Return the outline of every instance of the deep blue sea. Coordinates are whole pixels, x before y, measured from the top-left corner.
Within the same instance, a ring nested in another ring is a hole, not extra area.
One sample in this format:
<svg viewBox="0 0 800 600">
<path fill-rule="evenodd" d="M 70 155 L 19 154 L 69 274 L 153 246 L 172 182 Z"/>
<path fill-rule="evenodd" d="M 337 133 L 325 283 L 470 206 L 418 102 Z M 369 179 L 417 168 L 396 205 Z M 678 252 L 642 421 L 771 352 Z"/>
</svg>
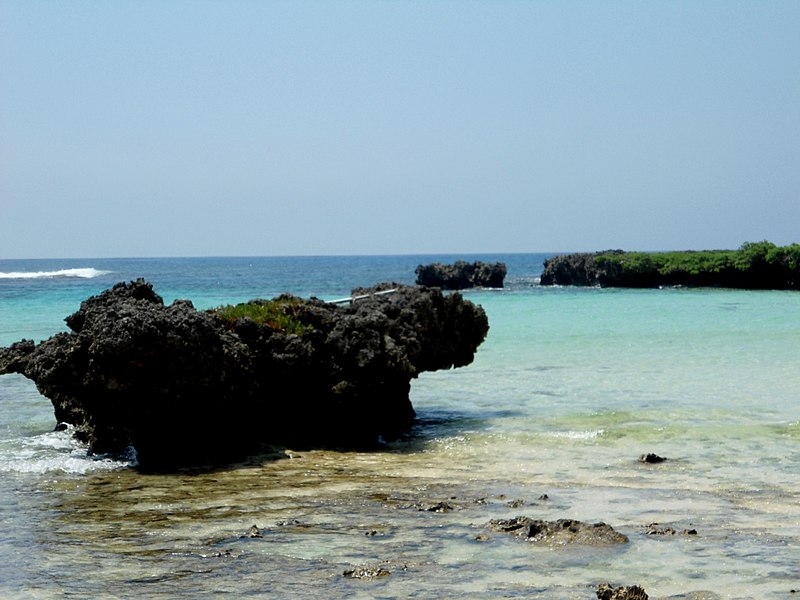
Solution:
<svg viewBox="0 0 800 600">
<path fill-rule="evenodd" d="M 288 292 L 330 300 L 348 297 L 352 288 L 388 281 L 413 284 L 417 264 L 463 260 L 503 261 L 509 266 L 505 289 L 467 291 L 463 295 L 486 309 L 491 329 L 472 366 L 423 375 L 412 383 L 412 399 L 419 418 L 411 437 L 374 452 L 288 451 L 280 461 L 266 458 L 210 472 L 164 475 L 142 474 L 125 462 L 90 456 L 65 430 L 57 433 L 50 403 L 21 375 L 0 375 L 0 552 L 0 598 L 453 598 L 593 598 L 599 582 L 643 586 L 652 598 L 791 598 L 800 587 L 800 343 L 800 296 L 797 292 L 684 289 L 633 290 L 539 286 L 544 254 L 504 255 L 30 260 L 0 260 L 0 346 L 25 338 L 41 340 L 66 329 L 64 320 L 85 298 L 119 282 L 144 276 L 167 301 L 188 298 L 200 309 Z M 611 547 L 541 547 L 486 530 L 488 520 L 521 515 L 550 520 L 564 518 L 607 523 L 630 538 L 626 545 Z M 637 458 L 650 451 L 668 459 L 660 464 L 642 464 Z"/>
</svg>

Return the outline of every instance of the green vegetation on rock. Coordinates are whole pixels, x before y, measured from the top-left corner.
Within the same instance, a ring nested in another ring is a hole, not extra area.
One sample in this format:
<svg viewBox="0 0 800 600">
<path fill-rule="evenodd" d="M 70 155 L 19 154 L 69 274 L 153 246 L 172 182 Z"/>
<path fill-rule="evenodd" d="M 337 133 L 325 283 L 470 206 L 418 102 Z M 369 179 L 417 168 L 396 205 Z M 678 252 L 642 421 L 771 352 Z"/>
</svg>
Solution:
<svg viewBox="0 0 800 600">
<path fill-rule="evenodd" d="M 782 247 L 767 241 L 745 243 L 737 250 L 679 251 L 667 252 L 627 252 L 616 250 L 587 254 L 567 255 L 546 261 L 542 284 L 583 285 L 596 285 L 612 287 L 655 287 L 663 285 L 710 286 L 755 289 L 800 289 L 800 243 Z"/>
<path fill-rule="evenodd" d="M 281 297 L 273 300 L 254 300 L 249 302 L 215 308 L 210 311 L 224 321 L 233 324 L 242 319 L 248 318 L 260 325 L 289 333 L 299 334 L 312 326 L 302 322 L 299 318 L 299 311 L 302 301 L 296 298 Z"/>
</svg>

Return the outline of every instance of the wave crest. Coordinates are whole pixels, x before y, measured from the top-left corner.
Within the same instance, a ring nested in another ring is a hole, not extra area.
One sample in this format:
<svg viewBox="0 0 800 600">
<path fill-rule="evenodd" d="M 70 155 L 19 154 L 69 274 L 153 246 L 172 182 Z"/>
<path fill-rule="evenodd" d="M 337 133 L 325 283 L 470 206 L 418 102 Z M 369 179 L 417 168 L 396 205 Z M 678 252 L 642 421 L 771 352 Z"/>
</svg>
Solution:
<svg viewBox="0 0 800 600">
<path fill-rule="evenodd" d="M 93 278 L 110 273 L 112 271 L 99 270 L 88 266 L 83 268 L 73 268 L 49 271 L 13 272 L 0 272 L 0 279 L 35 279 L 58 278 L 77 278 L 88 279 Z"/>
</svg>

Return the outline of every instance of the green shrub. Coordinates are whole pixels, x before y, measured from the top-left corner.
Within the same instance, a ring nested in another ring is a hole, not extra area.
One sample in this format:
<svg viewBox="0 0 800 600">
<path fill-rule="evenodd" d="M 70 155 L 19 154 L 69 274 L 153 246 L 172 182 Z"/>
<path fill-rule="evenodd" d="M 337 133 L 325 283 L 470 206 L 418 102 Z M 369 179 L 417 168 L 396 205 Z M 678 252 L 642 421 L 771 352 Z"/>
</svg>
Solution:
<svg viewBox="0 0 800 600">
<path fill-rule="evenodd" d="M 794 272 L 800 271 L 800 244 L 794 244 L 776 249 L 776 261 L 781 263 L 786 268 Z"/>
<path fill-rule="evenodd" d="M 741 270 L 746 270 L 755 266 L 773 263 L 777 257 L 777 253 L 779 249 L 775 244 L 767 241 L 744 243 L 736 253 L 735 266 Z"/>
<path fill-rule="evenodd" d="M 767 241 L 745 243 L 737 250 L 678 251 L 672 252 L 602 252 L 595 257 L 595 263 L 602 272 L 599 276 L 601 284 L 647 286 L 654 284 L 725 285 L 752 287 L 784 287 L 797 288 L 800 284 L 800 244 L 781 247 Z"/>
<path fill-rule="evenodd" d="M 241 319 L 248 318 L 260 325 L 289 333 L 300 334 L 311 326 L 305 324 L 298 318 L 301 301 L 296 299 L 286 299 L 282 298 L 274 300 L 255 300 L 250 302 L 224 306 L 213 309 L 209 311 L 232 325 Z"/>
</svg>

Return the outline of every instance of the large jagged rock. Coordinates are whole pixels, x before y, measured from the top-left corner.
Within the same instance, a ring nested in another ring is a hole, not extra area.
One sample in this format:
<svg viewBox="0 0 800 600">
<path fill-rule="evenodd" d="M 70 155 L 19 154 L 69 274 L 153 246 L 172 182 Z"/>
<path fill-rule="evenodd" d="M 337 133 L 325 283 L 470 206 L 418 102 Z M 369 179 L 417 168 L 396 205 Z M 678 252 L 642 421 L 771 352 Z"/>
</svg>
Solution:
<svg viewBox="0 0 800 600">
<path fill-rule="evenodd" d="M 595 258 L 603 253 L 575 253 L 555 256 L 544 261 L 544 269 L 540 279 L 541 285 L 600 286 L 607 285 L 606 272 L 596 262 Z M 618 254 L 623 251 L 608 251 Z"/>
<path fill-rule="evenodd" d="M 476 287 L 495 288 L 502 288 L 507 271 L 505 263 L 484 263 L 480 261 L 469 263 L 465 261 L 457 261 L 452 264 L 435 263 L 427 265 L 419 265 L 416 269 L 416 284 L 433 287 L 438 287 L 449 290 L 458 290 Z"/>
<path fill-rule="evenodd" d="M 60 333 L 37 345 L 26 339 L 0 351 L 0 373 L 18 372 L 33 380 L 42 394 L 51 400 L 58 423 L 74 425 L 77 436 L 95 453 L 123 454 L 133 446 L 141 466 L 156 468 L 234 460 L 267 445 L 320 446 L 363 446 L 404 432 L 415 416 L 409 398 L 410 381 L 421 372 L 468 365 L 488 332 L 488 321 L 482 308 L 464 300 L 459 294 L 445 295 L 436 289 L 390 285 L 360 291 L 365 297 L 344 306 L 283 296 L 281 304 L 302 327 L 294 333 L 249 319 L 225 320 L 213 311 L 197 311 L 189 301 L 179 300 L 167 307 L 149 283 L 139 280 L 117 285 L 83 302 L 79 310 L 65 319 L 71 332 Z M 394 293 L 374 295 L 379 289 L 396 288 Z"/>
</svg>

